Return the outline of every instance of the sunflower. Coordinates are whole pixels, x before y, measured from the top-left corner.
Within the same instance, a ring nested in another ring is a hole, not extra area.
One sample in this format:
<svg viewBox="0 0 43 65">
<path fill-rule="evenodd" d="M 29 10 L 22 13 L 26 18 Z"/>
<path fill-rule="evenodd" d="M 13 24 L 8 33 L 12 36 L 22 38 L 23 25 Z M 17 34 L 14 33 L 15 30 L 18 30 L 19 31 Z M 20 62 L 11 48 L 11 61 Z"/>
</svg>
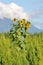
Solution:
<svg viewBox="0 0 43 65">
<path fill-rule="evenodd" d="M 20 19 L 20 26 L 22 27 L 25 23 L 26 22 L 22 19 L 21 21 Z"/>
<path fill-rule="evenodd" d="M 29 27 L 30 29 L 30 22 L 27 22 L 25 25 L 25 26 L 26 31 Z"/>
<path fill-rule="evenodd" d="M 22 35 L 21 34 L 20 30 L 18 33 L 17 31 L 18 36 Z"/>
<path fill-rule="evenodd" d="M 13 20 L 16 21 L 18 19 L 14 18 Z"/>
</svg>

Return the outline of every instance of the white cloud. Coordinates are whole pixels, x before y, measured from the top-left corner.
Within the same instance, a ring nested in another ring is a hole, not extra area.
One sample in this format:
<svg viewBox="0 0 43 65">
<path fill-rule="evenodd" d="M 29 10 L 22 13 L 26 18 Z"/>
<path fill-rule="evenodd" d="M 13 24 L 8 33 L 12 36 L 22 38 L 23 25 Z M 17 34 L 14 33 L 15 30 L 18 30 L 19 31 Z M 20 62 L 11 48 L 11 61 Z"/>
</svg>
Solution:
<svg viewBox="0 0 43 65">
<path fill-rule="evenodd" d="M 26 11 L 25 13 L 23 8 L 19 6 L 14 3 L 5 4 L 0 2 L 0 19 L 3 18 L 9 18 L 13 19 L 14 17 L 19 18 L 27 18 L 25 19 L 31 18 L 27 15 Z"/>
</svg>

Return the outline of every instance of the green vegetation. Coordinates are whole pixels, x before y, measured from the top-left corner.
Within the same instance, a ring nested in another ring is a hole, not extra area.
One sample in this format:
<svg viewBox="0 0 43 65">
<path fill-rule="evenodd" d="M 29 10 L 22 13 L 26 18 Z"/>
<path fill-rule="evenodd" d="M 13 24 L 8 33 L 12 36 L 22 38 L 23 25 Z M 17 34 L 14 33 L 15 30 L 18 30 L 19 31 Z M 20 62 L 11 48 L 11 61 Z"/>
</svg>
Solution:
<svg viewBox="0 0 43 65">
<path fill-rule="evenodd" d="M 5 33 L 1 33 L 0 36 L 0 65 L 43 65 L 43 33 L 38 33 L 40 34 L 37 33 L 33 34 L 29 34 L 27 31 L 27 29 L 30 27 L 27 25 L 27 21 L 26 23 L 26 27 L 24 24 L 24 22 L 22 23 L 18 23 L 20 24 L 13 22 L 16 24 L 14 25 L 13 23 L 13 26 L 11 30 L 9 31 L 11 32 Z M 23 20 L 25 21 L 24 18 Z M 29 24 L 30 26 L 30 21 Z M 16 20 L 15 18 L 14 20 Z M 18 21 L 18 20 L 17 19 L 17 21 Z"/>
</svg>

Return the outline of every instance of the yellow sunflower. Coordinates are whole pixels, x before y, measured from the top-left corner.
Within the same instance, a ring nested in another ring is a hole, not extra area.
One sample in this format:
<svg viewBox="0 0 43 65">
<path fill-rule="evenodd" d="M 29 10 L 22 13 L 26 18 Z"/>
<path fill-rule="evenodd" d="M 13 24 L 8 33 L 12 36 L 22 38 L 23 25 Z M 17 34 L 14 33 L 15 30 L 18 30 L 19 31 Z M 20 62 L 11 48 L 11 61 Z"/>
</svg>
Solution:
<svg viewBox="0 0 43 65">
<path fill-rule="evenodd" d="M 25 22 L 24 20 L 20 20 L 20 26 L 22 26 L 26 23 Z"/>
<path fill-rule="evenodd" d="M 13 20 L 16 21 L 18 19 L 14 18 Z"/>
<path fill-rule="evenodd" d="M 27 22 L 25 25 L 25 26 L 26 31 L 29 27 L 30 29 L 30 22 Z"/>
<path fill-rule="evenodd" d="M 17 31 L 18 36 L 22 35 L 21 34 L 20 30 L 18 33 Z"/>
</svg>

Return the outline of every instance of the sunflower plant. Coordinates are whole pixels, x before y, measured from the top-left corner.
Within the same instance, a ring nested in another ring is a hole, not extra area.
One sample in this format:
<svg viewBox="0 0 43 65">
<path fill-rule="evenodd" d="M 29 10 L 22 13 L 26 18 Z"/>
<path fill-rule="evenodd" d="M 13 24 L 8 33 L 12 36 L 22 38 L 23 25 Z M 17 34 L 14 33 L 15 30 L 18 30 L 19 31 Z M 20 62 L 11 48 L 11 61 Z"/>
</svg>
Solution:
<svg viewBox="0 0 43 65">
<path fill-rule="evenodd" d="M 17 39 L 15 40 L 19 39 L 19 41 L 20 41 L 24 40 L 22 39 L 26 37 L 27 31 L 30 27 L 31 23 L 28 21 L 25 20 L 27 19 L 23 19 L 19 20 L 15 18 L 13 20 L 12 29 L 10 31 L 10 35 L 13 39 L 13 40 Z"/>
</svg>

